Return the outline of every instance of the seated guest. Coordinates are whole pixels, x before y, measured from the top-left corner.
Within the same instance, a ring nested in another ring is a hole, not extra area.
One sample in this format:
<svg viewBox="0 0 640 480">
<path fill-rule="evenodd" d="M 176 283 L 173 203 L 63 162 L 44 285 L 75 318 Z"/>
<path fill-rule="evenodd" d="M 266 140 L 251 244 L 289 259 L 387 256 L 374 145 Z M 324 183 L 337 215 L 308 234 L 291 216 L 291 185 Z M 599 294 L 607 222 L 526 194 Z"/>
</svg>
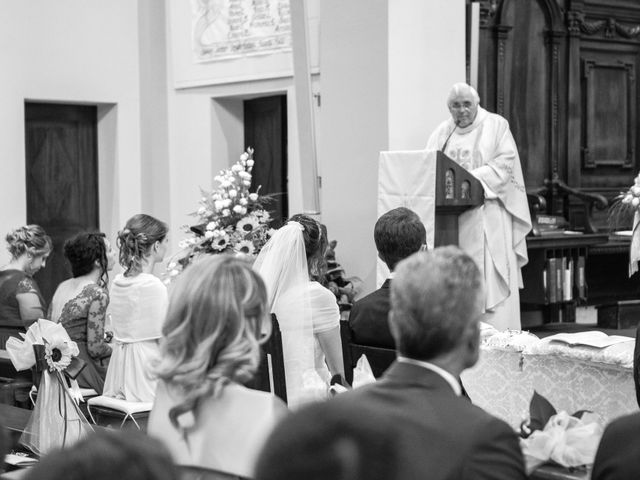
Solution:
<svg viewBox="0 0 640 480">
<path fill-rule="evenodd" d="M 524 462 L 515 432 L 505 422 L 490 415 L 464 398 L 458 380 L 460 373 L 478 362 L 480 341 L 479 322 L 483 309 L 482 277 L 473 259 L 456 247 L 447 246 L 428 252 L 418 252 L 398 264 L 391 288 L 390 326 L 399 356 L 377 383 L 339 395 L 329 402 L 342 402 L 350 408 L 362 408 L 362 416 L 373 422 L 381 415 L 386 415 L 395 424 L 402 439 L 400 463 L 410 465 L 415 469 L 413 478 L 446 479 L 525 479 Z"/>
<path fill-rule="evenodd" d="M 24 331 L 39 318 L 44 318 L 46 313 L 45 303 L 37 284 L 32 276 L 46 265 L 46 261 L 52 250 L 52 240 L 39 225 L 28 225 L 13 230 L 6 235 L 6 240 L 11 259 L 7 265 L 0 267 L 0 327 L 18 327 Z"/>
<path fill-rule="evenodd" d="M 640 413 L 636 413 L 616 419 L 607 426 L 601 439 L 595 459 L 591 479 L 596 480 L 624 480 L 640 478 L 640 422 Z"/>
<path fill-rule="evenodd" d="M 79 357 L 87 363 L 77 378 L 80 387 L 94 389 L 98 394 L 102 394 L 108 362 L 111 352 L 111 347 L 105 340 L 105 316 L 109 298 L 107 289 L 108 285 L 108 273 L 115 265 L 115 254 L 108 241 L 103 233 L 86 233 L 82 232 L 64 243 L 64 254 L 71 267 L 73 278 L 63 281 L 55 291 L 50 308 L 49 319 L 62 324 L 72 340 L 77 343 L 79 350 Z"/>
<path fill-rule="evenodd" d="M 390 331 L 388 321 L 388 316 L 390 305 L 390 288 L 393 272 L 398 262 L 420 250 L 426 244 L 426 230 L 418 215 L 410 209 L 404 207 L 400 207 L 389 211 L 382 215 L 375 224 L 374 233 L 374 239 L 379 257 L 387 266 L 392 274 L 386 279 L 379 289 L 359 300 L 352 307 L 349 318 L 353 341 L 360 344 L 392 349 L 396 347 Z"/>
<path fill-rule="evenodd" d="M 294 407 L 316 396 L 308 384 L 320 387 L 315 389 L 325 394 L 331 378 L 337 375 L 344 379 L 344 367 L 340 335 L 340 314 L 336 298 L 333 293 L 312 278 L 322 278 L 324 267 L 324 254 L 328 243 L 319 223 L 308 215 L 298 214 L 291 217 L 289 221 L 274 234 L 261 251 L 254 264 L 254 268 L 264 279 L 269 296 L 269 311 L 277 316 L 282 334 L 284 362 L 288 405 Z M 317 378 L 317 382 L 307 380 L 311 377 Z"/>
<path fill-rule="evenodd" d="M 24 480 L 113 480 L 177 480 L 178 476 L 169 454 L 164 446 L 158 441 L 138 431 L 116 431 L 101 429 L 68 448 L 52 451 L 42 458 L 40 462 L 25 472 Z"/>
<path fill-rule="evenodd" d="M 397 428 L 384 411 L 371 410 L 367 406 L 330 402 L 323 402 L 306 406 L 286 418 L 275 428 L 258 460 L 255 479 L 262 480 L 298 479 L 303 480 L 361 480 L 394 480 L 420 478 L 427 478 L 424 471 L 417 475 L 410 465 L 399 461 L 403 447 L 400 443 L 402 439 Z"/>
<path fill-rule="evenodd" d="M 266 289 L 262 280 L 246 261 L 225 254 L 198 259 L 179 276 L 173 287 L 161 344 L 161 360 L 156 369 L 159 380 L 156 398 L 149 420 L 148 432 L 165 442 L 178 465 L 197 467 L 245 477 L 252 477 L 256 458 L 273 426 L 287 412 L 285 404 L 272 394 L 250 389 L 242 386 L 252 379 L 260 364 L 260 338 L 262 325 L 269 325 Z"/>
<path fill-rule="evenodd" d="M 152 402 L 155 394 L 156 380 L 151 376 L 150 365 L 159 355 L 158 339 L 162 336 L 162 329 L 168 302 L 166 286 L 152 273 L 156 264 L 162 261 L 166 252 L 168 243 L 166 224 L 149 215 L 137 214 L 128 220 L 123 230 L 118 233 L 119 261 L 125 269 L 124 273 L 116 276 L 110 291 L 110 302 L 106 313 L 113 333 L 112 347 L 113 351 L 105 380 L 104 395 L 137 402 Z"/>
</svg>

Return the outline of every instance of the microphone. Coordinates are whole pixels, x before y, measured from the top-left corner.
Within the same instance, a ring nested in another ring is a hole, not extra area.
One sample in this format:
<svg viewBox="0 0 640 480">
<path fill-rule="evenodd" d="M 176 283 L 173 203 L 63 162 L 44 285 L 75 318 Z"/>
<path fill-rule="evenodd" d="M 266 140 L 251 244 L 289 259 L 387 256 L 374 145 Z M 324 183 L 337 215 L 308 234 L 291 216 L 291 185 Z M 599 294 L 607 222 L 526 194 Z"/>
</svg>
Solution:
<svg viewBox="0 0 640 480">
<path fill-rule="evenodd" d="M 449 140 L 456 129 L 459 125 L 460 121 L 456 121 L 454 127 L 446 139 L 441 149 L 442 152 L 445 153 L 445 150 Z"/>
</svg>

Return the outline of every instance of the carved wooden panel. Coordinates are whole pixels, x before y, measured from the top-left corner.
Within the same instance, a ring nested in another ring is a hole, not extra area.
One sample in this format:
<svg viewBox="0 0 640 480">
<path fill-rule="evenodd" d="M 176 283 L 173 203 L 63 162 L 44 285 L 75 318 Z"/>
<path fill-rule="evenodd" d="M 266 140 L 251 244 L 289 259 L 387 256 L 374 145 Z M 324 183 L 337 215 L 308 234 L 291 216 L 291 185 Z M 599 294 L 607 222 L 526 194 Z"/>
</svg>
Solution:
<svg viewBox="0 0 640 480">
<path fill-rule="evenodd" d="M 500 25 L 495 28 L 497 47 L 497 80 L 496 111 L 508 119 L 520 154 L 525 182 L 528 187 L 539 185 L 549 176 L 557 156 L 553 138 L 557 128 L 557 93 L 554 78 L 554 70 L 557 66 L 557 44 L 552 43 L 549 33 L 552 29 L 549 23 L 543 2 L 527 0 L 511 0 L 503 4 L 500 19 Z"/>
<path fill-rule="evenodd" d="M 634 163 L 636 137 L 635 132 L 636 102 L 635 63 L 618 59 L 613 61 L 607 54 L 608 59 L 600 59 L 593 57 L 584 57 L 582 61 L 583 65 L 583 116 L 582 121 L 584 129 L 582 151 L 583 169 L 594 169 L 600 166 L 616 166 L 630 169 Z"/>
</svg>

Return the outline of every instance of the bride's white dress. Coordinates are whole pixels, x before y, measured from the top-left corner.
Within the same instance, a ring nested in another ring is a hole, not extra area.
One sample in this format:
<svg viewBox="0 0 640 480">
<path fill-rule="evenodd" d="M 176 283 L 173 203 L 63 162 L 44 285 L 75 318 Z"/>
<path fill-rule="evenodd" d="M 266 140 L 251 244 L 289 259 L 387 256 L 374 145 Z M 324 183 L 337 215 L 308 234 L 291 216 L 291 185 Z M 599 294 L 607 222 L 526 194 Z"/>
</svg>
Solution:
<svg viewBox="0 0 640 480">
<path fill-rule="evenodd" d="M 339 311 L 333 294 L 318 283 L 309 281 L 309 277 L 301 225 L 295 222 L 290 222 L 277 231 L 260 253 L 254 264 L 254 269 L 261 274 L 266 284 L 271 313 L 275 314 L 281 327 L 288 406 L 294 408 L 302 404 L 326 397 L 330 375 L 324 361 L 324 356 L 315 335 L 339 326 Z"/>
</svg>

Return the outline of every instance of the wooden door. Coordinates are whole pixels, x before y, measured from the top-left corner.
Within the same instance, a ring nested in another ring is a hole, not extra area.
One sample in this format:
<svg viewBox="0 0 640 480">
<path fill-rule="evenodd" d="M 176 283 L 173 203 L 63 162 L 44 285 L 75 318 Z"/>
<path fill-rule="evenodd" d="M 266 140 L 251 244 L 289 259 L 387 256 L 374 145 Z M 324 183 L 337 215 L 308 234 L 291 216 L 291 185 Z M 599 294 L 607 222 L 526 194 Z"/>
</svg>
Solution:
<svg viewBox="0 0 640 480">
<path fill-rule="evenodd" d="M 286 95 L 279 95 L 244 101 L 244 135 L 245 145 L 255 148 L 253 175 L 251 191 L 255 191 L 261 185 L 260 194 L 274 194 L 274 201 L 268 208 L 274 218 L 272 226 L 277 229 L 288 216 L 287 172 L 288 168 L 287 155 L 287 122 Z"/>
<path fill-rule="evenodd" d="M 97 145 L 97 107 L 91 106 L 27 103 L 25 109 L 27 223 L 41 225 L 53 240 L 54 250 L 46 266 L 35 277 L 47 302 L 49 302 L 58 284 L 71 276 L 63 255 L 63 244 L 66 239 L 83 230 L 97 230 L 99 224 Z"/>
</svg>

